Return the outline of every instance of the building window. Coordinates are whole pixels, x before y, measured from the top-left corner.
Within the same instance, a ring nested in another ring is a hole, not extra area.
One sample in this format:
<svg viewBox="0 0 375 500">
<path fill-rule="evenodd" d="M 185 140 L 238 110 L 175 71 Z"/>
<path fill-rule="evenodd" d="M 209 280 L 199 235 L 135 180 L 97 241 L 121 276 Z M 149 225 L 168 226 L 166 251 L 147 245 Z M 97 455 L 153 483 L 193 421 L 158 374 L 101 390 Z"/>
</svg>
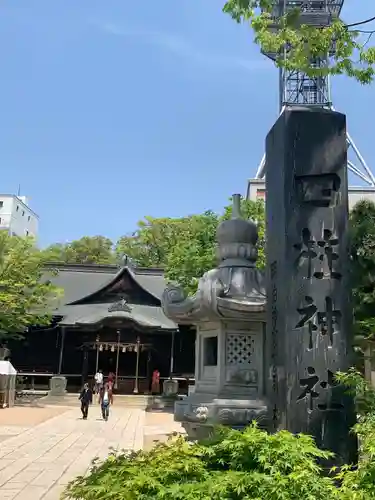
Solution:
<svg viewBox="0 0 375 500">
<path fill-rule="evenodd" d="M 216 336 L 211 336 L 213 337 L 208 337 L 204 338 L 204 349 L 203 347 L 204 355 L 204 366 L 217 366 L 218 356 L 218 337 Z"/>
<path fill-rule="evenodd" d="M 23 209 L 22 214 L 23 217 L 25 215 L 25 211 Z"/>
<path fill-rule="evenodd" d="M 264 189 L 257 189 L 257 199 L 265 199 L 265 197 L 266 193 Z"/>
<path fill-rule="evenodd" d="M 16 211 L 19 211 L 19 206 L 17 204 Z"/>
<path fill-rule="evenodd" d="M 30 231 L 26 230 L 26 236 L 29 236 L 29 232 Z"/>
<path fill-rule="evenodd" d="M 31 217 L 29 214 L 28 219 L 29 222 L 31 218 Z"/>
<path fill-rule="evenodd" d="M 0 226 L 2 223 L 2 219 L 0 217 Z"/>
<path fill-rule="evenodd" d="M 4 204 L 4 202 L 2 201 L 0 201 L 0 208 L 3 208 Z"/>
</svg>

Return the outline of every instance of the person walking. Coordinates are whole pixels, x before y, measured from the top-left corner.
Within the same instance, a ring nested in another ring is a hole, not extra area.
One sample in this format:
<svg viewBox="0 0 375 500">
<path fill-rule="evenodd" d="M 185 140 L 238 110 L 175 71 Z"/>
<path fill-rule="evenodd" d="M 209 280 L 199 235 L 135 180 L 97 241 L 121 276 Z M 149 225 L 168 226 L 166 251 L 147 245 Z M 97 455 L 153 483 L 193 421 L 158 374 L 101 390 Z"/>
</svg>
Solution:
<svg viewBox="0 0 375 500">
<path fill-rule="evenodd" d="M 95 390 L 96 394 L 100 395 L 101 388 L 103 387 L 103 383 L 104 379 L 103 374 L 101 370 L 98 370 L 94 377 L 95 383 Z"/>
<path fill-rule="evenodd" d="M 108 393 L 109 397 L 110 405 L 113 405 L 113 392 L 114 384 L 113 380 L 108 377 Z"/>
<path fill-rule="evenodd" d="M 155 369 L 152 375 L 151 393 L 154 395 L 160 393 L 160 373 L 158 369 Z"/>
<path fill-rule="evenodd" d="M 101 388 L 100 393 L 99 399 L 101 406 L 101 410 L 103 419 L 107 422 L 109 415 L 109 409 L 110 403 L 109 388 L 107 383 Z"/>
<path fill-rule="evenodd" d="M 79 399 L 81 402 L 81 407 L 82 417 L 85 421 L 87 419 L 89 406 L 92 402 L 92 392 L 87 383 L 85 383 L 83 389 L 80 394 Z"/>
</svg>

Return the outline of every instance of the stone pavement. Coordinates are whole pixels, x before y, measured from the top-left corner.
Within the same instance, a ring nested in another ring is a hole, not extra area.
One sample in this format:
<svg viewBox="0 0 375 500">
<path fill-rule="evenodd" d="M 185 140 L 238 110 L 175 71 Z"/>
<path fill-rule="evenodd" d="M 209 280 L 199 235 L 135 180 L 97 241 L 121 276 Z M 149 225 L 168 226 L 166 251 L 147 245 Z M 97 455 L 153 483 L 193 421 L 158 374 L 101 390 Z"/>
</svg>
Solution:
<svg viewBox="0 0 375 500">
<path fill-rule="evenodd" d="M 166 414 L 147 414 L 142 410 L 113 406 L 108 422 L 101 420 L 99 407 L 94 405 L 90 408 L 88 421 L 81 420 L 79 408 L 74 409 L 50 407 L 40 408 L 13 408 L 0 411 L 0 500 L 58 500 L 65 485 L 76 476 L 86 473 L 94 457 L 105 458 L 111 449 L 142 449 L 145 435 L 152 441 L 169 432 L 177 432 L 181 429 L 178 424 L 173 423 L 173 416 Z M 13 419 L 4 426 L 5 417 Z M 27 421 L 22 421 L 21 414 L 25 417 Z"/>
<path fill-rule="evenodd" d="M 163 442 L 167 441 L 169 436 L 174 433 L 185 434 L 185 432 L 180 423 L 174 422 L 173 415 L 172 413 L 156 412 L 147 412 L 145 419 L 144 436 L 143 449 L 147 451 L 155 445 L 155 442 Z"/>
</svg>

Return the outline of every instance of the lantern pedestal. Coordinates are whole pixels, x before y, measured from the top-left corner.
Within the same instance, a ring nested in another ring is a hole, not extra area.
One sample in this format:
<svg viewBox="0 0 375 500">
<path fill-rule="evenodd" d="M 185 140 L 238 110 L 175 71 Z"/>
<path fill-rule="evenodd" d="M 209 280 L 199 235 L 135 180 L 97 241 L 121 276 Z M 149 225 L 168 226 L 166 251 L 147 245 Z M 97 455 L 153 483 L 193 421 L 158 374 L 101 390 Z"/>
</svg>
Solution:
<svg viewBox="0 0 375 500">
<path fill-rule="evenodd" d="M 269 408 L 265 393 L 265 371 L 264 356 L 266 300 L 264 276 L 256 267 L 258 233 L 256 223 L 241 219 L 239 195 L 233 195 L 232 219 L 220 223 L 217 232 L 218 246 L 217 250 L 219 262 L 217 268 L 209 271 L 200 279 L 197 292 L 194 297 L 186 297 L 182 289 L 171 285 L 165 290 L 162 301 L 164 313 L 178 324 L 195 324 L 197 328 L 195 374 L 195 389 L 184 400 L 175 402 L 175 420 L 182 423 L 190 438 L 197 439 L 208 436 L 214 426 L 219 424 L 239 428 L 245 427 L 256 419 L 262 425 L 267 426 Z"/>
</svg>

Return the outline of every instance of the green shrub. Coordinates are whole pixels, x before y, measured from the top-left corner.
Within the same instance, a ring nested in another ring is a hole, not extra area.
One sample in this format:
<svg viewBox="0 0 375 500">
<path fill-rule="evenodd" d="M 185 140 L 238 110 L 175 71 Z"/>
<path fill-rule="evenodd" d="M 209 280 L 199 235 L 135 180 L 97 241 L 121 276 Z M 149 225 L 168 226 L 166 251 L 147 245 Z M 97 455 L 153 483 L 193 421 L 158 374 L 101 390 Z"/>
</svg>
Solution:
<svg viewBox="0 0 375 500">
<path fill-rule="evenodd" d="M 346 466 L 337 474 L 337 478 L 341 483 L 339 500 L 375 500 L 375 392 L 372 386 L 368 382 L 364 380 L 361 374 L 352 369 L 347 373 L 338 374 L 338 380 L 349 388 L 352 392 L 355 399 L 358 415 L 358 420 L 356 425 L 353 430 L 357 434 L 359 443 L 359 459 L 358 466 L 354 468 Z"/>
<path fill-rule="evenodd" d="M 104 463 L 94 464 L 90 474 L 85 477 L 79 477 L 69 484 L 63 498 L 77 500 L 287 500 L 375 500 L 375 392 L 359 373 L 352 370 L 345 374 L 339 374 L 338 379 L 354 393 L 358 414 L 358 422 L 354 430 L 358 434 L 360 445 L 360 460 L 356 467 L 346 466 L 339 470 L 333 470 L 330 475 L 324 474 L 318 463 L 332 457 L 330 453 L 319 450 L 311 437 L 304 435 L 293 435 L 286 430 L 270 435 L 253 424 L 242 432 L 226 428 L 218 428 L 212 440 L 201 443 L 189 443 L 181 437 L 159 445 L 149 452 L 127 453 L 110 456 Z"/>
<path fill-rule="evenodd" d="M 79 477 L 67 487 L 66 498 L 92 500 L 131 500 L 135 499 L 194 500 L 236 499 L 269 500 L 329 500 L 335 498 L 336 490 L 333 480 L 322 475 L 316 460 L 328 458 L 329 454 L 318 449 L 311 438 L 303 435 L 294 436 L 285 430 L 271 436 L 253 424 L 243 432 L 227 429 L 219 429 L 212 440 L 202 443 L 188 443 L 181 437 L 157 446 L 149 453 L 142 452 L 112 456 L 102 464 L 95 466 L 87 477 Z"/>
</svg>

